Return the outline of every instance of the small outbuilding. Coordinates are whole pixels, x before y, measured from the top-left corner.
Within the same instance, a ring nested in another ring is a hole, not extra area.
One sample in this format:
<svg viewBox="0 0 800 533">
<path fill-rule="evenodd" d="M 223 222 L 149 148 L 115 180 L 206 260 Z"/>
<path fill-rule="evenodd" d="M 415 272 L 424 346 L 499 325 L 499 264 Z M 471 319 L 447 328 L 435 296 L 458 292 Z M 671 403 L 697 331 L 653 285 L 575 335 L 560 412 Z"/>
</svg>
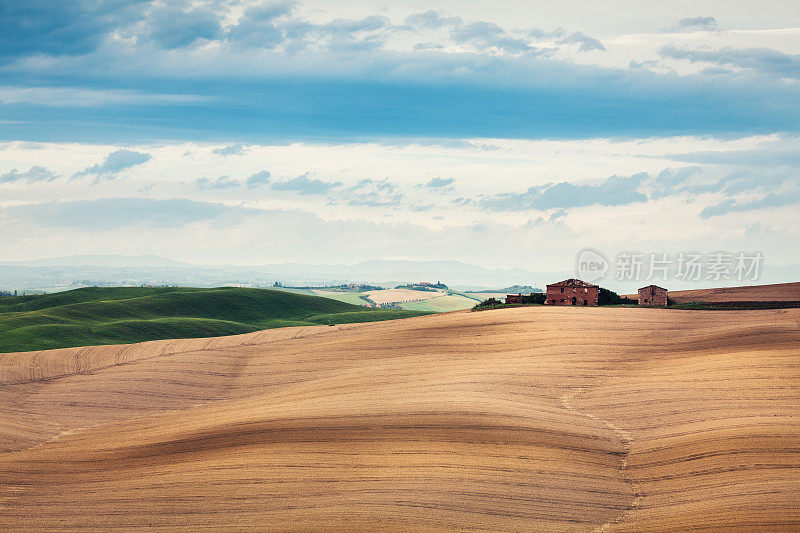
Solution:
<svg viewBox="0 0 800 533">
<path fill-rule="evenodd" d="M 667 289 L 654 285 L 650 285 L 645 287 L 638 289 L 638 306 L 649 307 L 666 307 L 668 304 L 668 293 Z"/>
<path fill-rule="evenodd" d="M 517 295 L 507 295 L 505 299 L 505 303 L 508 304 L 522 304 L 522 295 L 521 293 Z"/>
<path fill-rule="evenodd" d="M 545 304 L 552 305 L 577 306 L 597 306 L 599 298 L 599 286 L 585 282 L 581 280 L 572 278 L 556 283 L 547 285 L 546 298 Z"/>
</svg>

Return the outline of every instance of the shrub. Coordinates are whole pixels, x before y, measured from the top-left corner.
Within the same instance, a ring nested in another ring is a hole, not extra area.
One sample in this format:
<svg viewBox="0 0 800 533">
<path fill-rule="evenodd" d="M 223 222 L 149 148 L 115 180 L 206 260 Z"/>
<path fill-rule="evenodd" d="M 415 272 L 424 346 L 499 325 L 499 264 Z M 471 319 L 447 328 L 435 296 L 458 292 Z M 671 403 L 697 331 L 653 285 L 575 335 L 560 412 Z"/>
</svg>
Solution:
<svg viewBox="0 0 800 533">
<path fill-rule="evenodd" d="M 637 300 L 621 297 L 615 292 L 605 288 L 601 287 L 599 288 L 598 305 L 602 306 L 605 305 L 634 305 L 638 303 Z"/>
<path fill-rule="evenodd" d="M 523 304 L 534 304 L 543 305 L 546 299 L 546 295 L 543 293 L 533 293 L 529 295 L 523 295 L 521 299 Z"/>
</svg>

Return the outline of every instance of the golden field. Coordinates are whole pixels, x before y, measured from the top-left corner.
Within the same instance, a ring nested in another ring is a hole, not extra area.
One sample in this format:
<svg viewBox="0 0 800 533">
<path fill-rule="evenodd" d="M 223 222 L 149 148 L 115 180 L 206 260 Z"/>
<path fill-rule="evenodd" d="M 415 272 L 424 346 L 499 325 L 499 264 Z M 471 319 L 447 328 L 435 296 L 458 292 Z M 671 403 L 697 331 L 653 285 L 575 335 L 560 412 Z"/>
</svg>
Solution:
<svg viewBox="0 0 800 533">
<path fill-rule="evenodd" d="M 688 311 L 663 309 L 527 307 L 480 312 L 460 312 L 379 323 L 275 329 L 244 335 L 0 355 L 0 527 L 13 530 L 150 529 L 193 531 L 204 528 L 235 530 L 452 530 L 521 531 L 800 530 L 800 309 L 745 311 Z"/>
<path fill-rule="evenodd" d="M 406 289 L 382 289 L 365 293 L 373 301 L 377 304 L 382 304 L 426 300 L 446 295 L 446 291 L 439 290 L 431 291 L 425 291 Z"/>
<path fill-rule="evenodd" d="M 698 302 L 714 303 L 735 302 L 769 302 L 800 301 L 800 282 L 732 287 L 669 291 L 669 297 L 677 303 Z M 638 294 L 624 295 L 629 298 L 636 299 Z"/>
</svg>

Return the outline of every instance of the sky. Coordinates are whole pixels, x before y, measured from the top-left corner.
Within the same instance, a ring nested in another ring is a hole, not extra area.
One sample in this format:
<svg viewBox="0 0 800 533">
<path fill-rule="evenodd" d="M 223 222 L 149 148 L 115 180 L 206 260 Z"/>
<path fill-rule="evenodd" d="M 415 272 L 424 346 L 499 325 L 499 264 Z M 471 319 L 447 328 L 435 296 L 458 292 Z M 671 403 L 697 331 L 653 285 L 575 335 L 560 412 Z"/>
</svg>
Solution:
<svg viewBox="0 0 800 533">
<path fill-rule="evenodd" d="M 12 261 L 80 254 L 154 254 L 198 264 L 351 263 L 376 259 L 457 260 L 487 267 L 551 271 L 571 268 L 579 251 L 589 246 L 610 257 L 623 252 L 761 252 L 767 265 L 800 264 L 800 4 L 795 1 L 710 0 L 650 2 L 628 0 L 496 1 L 297 2 L 96 0 L 0 2 L 0 232 L 4 237 L 0 260 Z"/>
</svg>

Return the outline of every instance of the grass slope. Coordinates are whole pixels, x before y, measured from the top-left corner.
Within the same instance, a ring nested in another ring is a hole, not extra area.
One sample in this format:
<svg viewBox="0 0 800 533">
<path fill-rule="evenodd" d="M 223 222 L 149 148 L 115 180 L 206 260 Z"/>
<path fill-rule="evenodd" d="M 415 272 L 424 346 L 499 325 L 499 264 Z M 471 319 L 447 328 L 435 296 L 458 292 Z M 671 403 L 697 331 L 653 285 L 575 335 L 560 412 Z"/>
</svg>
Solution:
<svg viewBox="0 0 800 533">
<path fill-rule="evenodd" d="M 0 353 L 103 344 L 114 344 L 171 338 L 207 337 L 244 333 L 276 327 L 376 321 L 416 316 L 426 313 L 400 310 L 369 309 L 330 299 L 271 290 L 246 288 L 173 288 L 116 287 L 112 288 L 85 288 L 54 294 L 0 298 Z"/>
<path fill-rule="evenodd" d="M 405 303 L 400 304 L 403 309 L 416 311 L 439 312 L 445 312 L 468 309 L 479 303 L 478 301 L 461 295 L 454 294 L 434 298 L 418 302 Z"/>
<path fill-rule="evenodd" d="M 365 295 L 367 293 L 345 292 L 328 291 L 318 290 L 313 294 L 320 296 L 360 306 L 364 306 L 365 300 L 361 298 L 361 295 Z"/>
</svg>

